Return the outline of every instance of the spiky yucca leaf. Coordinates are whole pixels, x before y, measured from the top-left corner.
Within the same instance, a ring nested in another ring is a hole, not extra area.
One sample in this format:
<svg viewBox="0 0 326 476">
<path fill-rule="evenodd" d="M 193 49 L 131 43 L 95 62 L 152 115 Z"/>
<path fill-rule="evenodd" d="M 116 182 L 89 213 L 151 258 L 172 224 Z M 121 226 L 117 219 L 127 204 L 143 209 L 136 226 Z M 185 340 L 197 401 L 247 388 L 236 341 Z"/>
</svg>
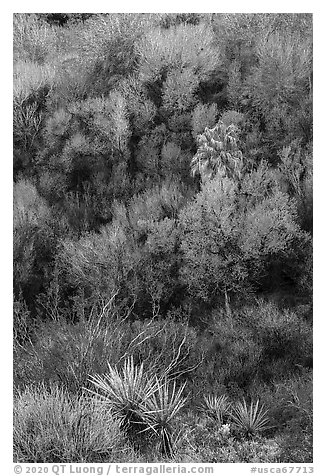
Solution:
<svg viewBox="0 0 326 476">
<path fill-rule="evenodd" d="M 143 418 L 148 426 L 160 439 L 160 447 L 163 454 L 169 456 L 173 454 L 176 440 L 174 431 L 172 421 L 180 410 L 185 405 L 187 398 L 182 396 L 186 384 L 185 383 L 176 391 L 176 382 L 171 383 L 166 378 L 163 380 L 156 379 L 156 389 L 143 404 L 141 408 Z"/>
<path fill-rule="evenodd" d="M 255 405 L 252 400 L 249 407 L 244 399 L 243 402 L 237 402 L 235 406 L 231 415 L 233 420 L 234 425 L 239 431 L 243 433 L 247 436 L 252 436 L 269 428 L 268 424 L 270 419 L 266 416 L 268 412 L 264 409 L 264 405 L 259 406 L 259 400 L 258 398 Z"/>
<path fill-rule="evenodd" d="M 224 394 L 219 396 L 213 395 L 209 395 L 204 397 L 204 402 L 202 407 L 205 412 L 212 419 L 217 422 L 218 426 L 220 426 L 224 423 L 226 418 L 229 414 L 229 410 L 231 405 L 227 396 Z"/>
<path fill-rule="evenodd" d="M 108 365 L 109 371 L 107 374 L 101 376 L 99 375 L 91 376 L 89 379 L 97 389 L 96 391 L 88 390 L 92 393 L 99 397 L 103 402 L 107 402 L 110 406 L 114 414 L 118 415 L 121 419 L 123 427 L 127 429 L 137 429 L 134 427 L 142 423 L 140 416 L 140 405 L 150 397 L 156 389 L 156 381 L 152 378 L 150 378 L 144 373 L 143 364 L 137 367 L 134 363 L 133 357 L 129 357 L 125 362 L 121 372 L 115 367 Z"/>
</svg>

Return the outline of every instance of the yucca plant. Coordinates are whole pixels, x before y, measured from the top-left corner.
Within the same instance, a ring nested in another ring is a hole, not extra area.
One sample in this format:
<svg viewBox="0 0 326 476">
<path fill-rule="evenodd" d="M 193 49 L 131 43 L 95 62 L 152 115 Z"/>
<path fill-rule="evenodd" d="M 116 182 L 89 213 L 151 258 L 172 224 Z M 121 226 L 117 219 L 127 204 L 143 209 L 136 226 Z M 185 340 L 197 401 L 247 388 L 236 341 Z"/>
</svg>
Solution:
<svg viewBox="0 0 326 476">
<path fill-rule="evenodd" d="M 88 390 L 110 406 L 112 413 L 120 418 L 122 428 L 130 435 L 134 436 L 142 430 L 144 426 L 141 409 L 145 402 L 149 400 L 157 389 L 157 380 L 148 376 L 144 372 L 143 363 L 139 366 L 135 365 L 133 357 L 128 357 L 125 362 L 121 372 L 117 368 L 108 364 L 109 370 L 108 374 L 91 376 L 89 379 L 97 389 L 96 391 Z"/>
<path fill-rule="evenodd" d="M 249 407 L 245 400 L 236 403 L 231 414 L 234 426 L 239 432 L 244 434 L 248 437 L 251 437 L 259 433 L 268 429 L 269 418 L 266 416 L 268 412 L 264 409 L 264 405 L 259 405 L 259 399 L 257 399 L 256 404 L 252 401 Z"/>
<path fill-rule="evenodd" d="M 144 431 L 152 430 L 153 434 L 159 438 L 160 445 L 160 449 L 163 455 L 170 457 L 173 455 L 175 446 L 178 436 L 174 430 L 173 421 L 180 410 L 185 405 L 187 398 L 182 396 L 186 384 L 184 383 L 177 391 L 175 380 L 173 383 L 168 381 L 167 378 L 159 379 L 156 376 L 155 383 L 155 390 L 143 404 L 141 407 L 141 415 L 147 425 L 147 429 Z"/>
<path fill-rule="evenodd" d="M 211 419 L 218 424 L 219 427 L 226 422 L 226 418 L 228 417 L 231 404 L 230 403 L 227 395 L 224 394 L 219 396 L 213 395 L 209 395 L 204 397 L 204 402 L 202 408 L 207 415 Z"/>
</svg>

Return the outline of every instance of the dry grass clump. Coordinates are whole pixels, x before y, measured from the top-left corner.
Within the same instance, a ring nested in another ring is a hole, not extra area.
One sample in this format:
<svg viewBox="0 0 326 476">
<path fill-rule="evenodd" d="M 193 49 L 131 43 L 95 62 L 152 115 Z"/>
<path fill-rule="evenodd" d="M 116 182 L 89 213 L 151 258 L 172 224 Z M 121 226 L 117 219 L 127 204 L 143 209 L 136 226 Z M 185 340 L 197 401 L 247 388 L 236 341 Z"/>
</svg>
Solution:
<svg viewBox="0 0 326 476">
<path fill-rule="evenodd" d="M 18 392 L 14 400 L 14 461 L 34 463 L 39 462 L 98 462 L 114 460 L 123 440 L 119 427 L 119 422 L 112 416 L 111 412 L 95 399 L 91 399 L 83 395 L 76 397 L 72 397 L 63 389 L 55 385 L 47 389 L 43 384 L 36 387 L 30 387 L 22 392 Z"/>
</svg>

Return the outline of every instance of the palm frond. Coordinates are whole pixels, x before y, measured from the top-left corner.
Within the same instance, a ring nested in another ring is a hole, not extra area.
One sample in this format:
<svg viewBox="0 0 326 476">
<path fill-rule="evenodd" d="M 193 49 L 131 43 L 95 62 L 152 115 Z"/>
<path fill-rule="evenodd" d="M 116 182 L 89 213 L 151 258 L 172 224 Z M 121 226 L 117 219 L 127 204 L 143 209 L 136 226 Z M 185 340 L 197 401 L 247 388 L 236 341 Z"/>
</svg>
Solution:
<svg viewBox="0 0 326 476">
<path fill-rule="evenodd" d="M 205 132 L 197 137 L 198 149 L 196 154 L 191 161 L 191 173 L 194 177 L 197 173 L 201 176 L 202 180 L 206 180 L 218 174 L 234 179 L 240 179 L 243 167 L 243 161 L 242 154 L 238 147 L 238 140 L 239 130 L 237 126 L 233 124 L 226 126 L 220 120 L 213 129 L 205 128 Z"/>
</svg>

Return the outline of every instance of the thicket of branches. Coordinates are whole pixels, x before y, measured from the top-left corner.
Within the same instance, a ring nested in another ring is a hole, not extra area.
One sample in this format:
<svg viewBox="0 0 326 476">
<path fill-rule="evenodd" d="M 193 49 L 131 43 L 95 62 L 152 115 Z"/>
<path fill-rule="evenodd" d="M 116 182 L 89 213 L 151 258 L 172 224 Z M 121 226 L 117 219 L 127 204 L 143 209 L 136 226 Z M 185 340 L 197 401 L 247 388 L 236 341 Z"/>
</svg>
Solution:
<svg viewBox="0 0 326 476">
<path fill-rule="evenodd" d="M 311 338 L 312 264 L 312 15 L 308 14 L 14 14 L 14 89 L 13 94 L 14 162 L 14 317 L 17 385 L 23 388 L 35 381 L 67 381 L 73 393 L 87 382 L 88 373 L 102 373 L 102 356 L 117 364 L 130 355 L 144 362 L 174 368 L 174 378 L 190 380 L 195 401 L 202 381 L 247 393 L 255 378 L 266 384 L 276 378 L 288 378 L 300 368 L 311 368 L 311 348 L 303 343 Z M 85 355 L 71 358 L 77 365 L 66 369 L 62 360 L 56 361 L 55 355 L 64 355 L 64 332 L 71 336 L 71 347 L 78 355 L 84 341 Z M 103 334 L 91 334 L 96 321 Z M 108 344 L 113 337 L 120 344 L 117 349 Z M 22 355 L 27 367 L 20 368 Z M 218 379 L 214 372 L 219 366 L 221 370 Z M 101 351 L 94 350 L 100 341 Z"/>
</svg>

